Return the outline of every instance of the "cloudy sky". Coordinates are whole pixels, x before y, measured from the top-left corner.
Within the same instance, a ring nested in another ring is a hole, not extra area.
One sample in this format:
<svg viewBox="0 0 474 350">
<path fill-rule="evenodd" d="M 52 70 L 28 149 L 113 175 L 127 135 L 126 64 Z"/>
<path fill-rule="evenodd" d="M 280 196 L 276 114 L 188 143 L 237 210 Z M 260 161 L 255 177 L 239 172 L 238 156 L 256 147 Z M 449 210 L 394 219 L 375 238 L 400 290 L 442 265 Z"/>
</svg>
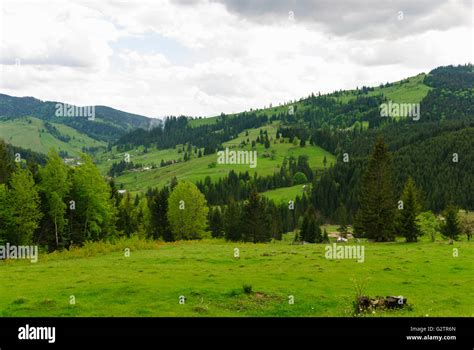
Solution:
<svg viewBox="0 0 474 350">
<path fill-rule="evenodd" d="M 473 62 L 473 16 L 472 0 L 245 0 L 49 1 L 0 0 L 0 93 L 85 105 L 104 105 L 152 117 L 175 115 L 207 116 L 241 111 L 281 103 L 317 92 L 325 92 L 398 80 L 443 65 Z"/>
</svg>

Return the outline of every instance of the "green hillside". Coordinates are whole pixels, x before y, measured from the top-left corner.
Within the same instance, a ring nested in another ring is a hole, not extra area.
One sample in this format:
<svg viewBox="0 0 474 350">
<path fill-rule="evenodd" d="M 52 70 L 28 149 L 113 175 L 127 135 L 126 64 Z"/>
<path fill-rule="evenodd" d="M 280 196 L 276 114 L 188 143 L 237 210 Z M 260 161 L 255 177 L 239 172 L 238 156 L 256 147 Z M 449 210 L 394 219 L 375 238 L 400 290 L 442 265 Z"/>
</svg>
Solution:
<svg viewBox="0 0 474 350">
<path fill-rule="evenodd" d="M 214 167 L 209 166 L 213 163 L 217 163 L 217 154 L 203 156 L 199 158 L 194 155 L 192 159 L 186 162 L 182 161 L 165 167 L 159 167 L 161 160 L 177 160 L 182 159 L 184 153 L 178 153 L 179 145 L 176 149 L 158 150 L 149 148 L 148 153 L 144 153 L 142 148 L 130 151 L 130 160 L 135 163 L 139 163 L 146 167 L 150 167 L 153 163 L 159 168 L 147 170 L 134 170 L 128 171 L 116 179 L 116 183 L 133 192 L 145 191 L 149 187 L 160 187 L 169 183 L 172 178 L 184 179 L 194 182 L 202 180 L 208 176 L 213 180 L 226 176 L 232 170 L 239 172 L 249 172 L 252 176 L 255 172 L 261 176 L 270 175 L 279 170 L 284 158 L 292 156 L 296 158 L 301 155 L 307 155 L 312 168 L 319 169 L 324 167 L 323 160 L 326 155 L 327 165 L 333 164 L 335 160 L 334 156 L 320 147 L 308 145 L 303 147 L 286 142 L 281 143 L 274 140 L 267 151 L 263 145 L 258 144 L 255 149 L 257 153 L 257 168 L 251 168 L 247 165 L 239 164 L 218 164 Z M 102 155 L 98 163 L 99 169 L 105 175 L 114 161 L 118 162 L 124 159 L 125 152 L 118 153 L 114 151 Z M 240 136 L 225 145 L 234 150 L 251 150 L 251 146 L 243 147 L 236 146 L 245 136 Z M 258 129 L 251 129 L 248 134 L 255 136 L 259 133 Z M 270 125 L 269 130 L 275 127 Z"/>
<path fill-rule="evenodd" d="M 60 102 L 51 101 L 44 101 L 31 97 L 16 97 L 3 94 L 0 94 L 0 123 L 24 117 L 34 117 L 52 123 L 66 125 L 94 139 L 102 141 L 114 141 L 124 134 L 138 128 L 148 129 L 150 125 L 150 119 L 143 116 L 125 112 L 105 106 L 95 106 L 95 111 L 94 122 L 92 122 L 85 117 L 58 117 L 55 115 L 57 110 L 56 106 Z M 63 108 L 75 107 L 76 106 L 63 107 L 67 104 L 61 102 Z"/>
<path fill-rule="evenodd" d="M 409 78 L 383 86 L 374 87 L 373 91 L 369 91 L 366 95 L 370 96 L 383 95 L 389 100 L 399 103 L 419 103 L 428 93 L 432 88 L 423 83 L 427 74 L 422 73 L 414 77 Z M 356 97 L 356 90 L 345 90 L 340 97 L 339 95 L 336 99 L 341 102 L 346 103 Z"/>
<path fill-rule="evenodd" d="M 53 135 L 45 126 L 45 122 L 39 119 L 32 117 L 25 117 L 16 119 L 0 122 L 0 138 L 13 145 L 38 152 L 46 154 L 51 147 L 55 148 L 59 151 L 64 151 L 72 156 L 76 156 L 80 154 L 83 147 L 106 147 L 106 142 L 95 140 L 86 135 L 81 133 L 74 129 L 65 125 L 49 123 L 59 131 L 60 137 L 63 136 L 70 138 L 68 142 L 64 142 Z"/>
<path fill-rule="evenodd" d="M 283 202 L 287 203 L 291 200 L 294 201 L 297 196 L 302 196 L 304 192 L 304 186 L 309 186 L 309 184 L 305 185 L 299 184 L 301 185 L 297 185 L 289 187 L 280 188 L 263 192 L 262 195 L 269 199 L 274 201 L 277 203 Z"/>
</svg>

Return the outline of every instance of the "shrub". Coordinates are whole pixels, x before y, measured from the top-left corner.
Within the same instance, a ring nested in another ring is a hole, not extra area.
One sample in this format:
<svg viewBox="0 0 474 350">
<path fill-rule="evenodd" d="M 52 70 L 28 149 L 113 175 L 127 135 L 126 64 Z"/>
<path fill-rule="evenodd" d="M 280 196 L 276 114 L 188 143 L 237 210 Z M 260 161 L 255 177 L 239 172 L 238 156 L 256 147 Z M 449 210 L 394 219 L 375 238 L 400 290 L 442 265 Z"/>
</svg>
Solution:
<svg viewBox="0 0 474 350">
<path fill-rule="evenodd" d="M 244 292 L 247 294 L 251 294 L 252 292 L 252 285 L 246 284 L 244 284 L 243 287 Z"/>
<path fill-rule="evenodd" d="M 293 178 L 294 185 L 295 184 L 299 185 L 300 184 L 304 184 L 308 182 L 308 180 L 305 174 L 301 172 L 296 172 Z"/>
</svg>

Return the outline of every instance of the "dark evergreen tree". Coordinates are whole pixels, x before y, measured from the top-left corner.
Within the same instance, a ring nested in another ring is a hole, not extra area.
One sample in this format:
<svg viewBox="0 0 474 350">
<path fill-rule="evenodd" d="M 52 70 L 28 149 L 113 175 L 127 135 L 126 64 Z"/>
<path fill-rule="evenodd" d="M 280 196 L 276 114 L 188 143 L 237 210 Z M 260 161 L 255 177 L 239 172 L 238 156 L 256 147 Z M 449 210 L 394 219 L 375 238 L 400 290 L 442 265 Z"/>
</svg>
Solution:
<svg viewBox="0 0 474 350">
<path fill-rule="evenodd" d="M 150 215 L 150 226 L 148 231 L 150 238 L 157 239 L 162 239 L 165 241 L 173 241 L 174 239 L 170 226 L 167 215 L 168 205 L 169 191 L 168 187 L 165 187 L 159 191 L 156 191 L 148 201 L 149 205 Z"/>
<path fill-rule="evenodd" d="M 405 185 L 402 196 L 402 208 L 398 212 L 396 223 L 396 230 L 398 234 L 406 238 L 406 242 L 416 242 L 418 237 L 422 235 L 419 225 L 417 221 L 417 217 L 420 213 L 421 207 L 417 188 L 412 178 L 409 177 Z"/>
<path fill-rule="evenodd" d="M 243 221 L 243 240 L 256 243 L 261 242 L 268 242 L 271 238 L 271 231 L 268 225 L 268 223 L 265 217 L 265 202 L 261 199 L 255 187 L 253 188 L 248 201 L 244 207 L 242 219 Z"/>
<path fill-rule="evenodd" d="M 458 210 L 454 205 L 449 205 L 444 214 L 445 216 L 445 221 L 441 228 L 441 232 L 445 237 L 449 238 L 451 245 L 455 239 L 456 241 L 461 232 L 460 224 L 458 214 Z"/>
<path fill-rule="evenodd" d="M 212 237 L 216 238 L 220 238 L 224 236 L 224 223 L 223 216 L 219 207 L 216 208 L 209 211 L 209 227 L 211 231 Z"/>
<path fill-rule="evenodd" d="M 242 240 L 242 231 L 241 212 L 240 205 L 233 200 L 231 200 L 228 205 L 224 213 L 224 223 L 225 239 L 231 241 L 238 241 Z"/>
<path fill-rule="evenodd" d="M 355 234 L 359 237 L 364 237 L 378 242 L 394 240 L 394 219 L 396 204 L 393 194 L 392 171 L 392 165 L 391 158 L 386 145 L 382 138 L 378 138 L 371 156 L 363 178 L 360 199 L 360 207 L 356 217 L 355 226 Z"/>
</svg>

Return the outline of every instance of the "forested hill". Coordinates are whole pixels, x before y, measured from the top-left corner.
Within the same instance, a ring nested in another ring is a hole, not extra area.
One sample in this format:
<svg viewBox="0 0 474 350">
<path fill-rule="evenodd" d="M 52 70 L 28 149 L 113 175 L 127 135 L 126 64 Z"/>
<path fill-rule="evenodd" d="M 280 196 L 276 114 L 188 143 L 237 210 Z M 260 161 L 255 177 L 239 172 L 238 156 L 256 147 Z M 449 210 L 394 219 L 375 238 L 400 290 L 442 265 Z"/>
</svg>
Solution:
<svg viewBox="0 0 474 350">
<path fill-rule="evenodd" d="M 74 117 L 56 117 L 55 115 L 57 102 L 51 101 L 44 101 L 31 97 L 15 97 L 3 94 L 0 94 L 0 122 L 15 120 L 24 117 L 34 117 L 47 122 L 66 125 L 96 140 L 103 141 L 115 141 L 122 135 L 135 129 L 140 128 L 148 129 L 150 123 L 150 119 L 143 116 L 125 112 L 104 106 L 95 106 L 95 118 L 93 124 L 86 118 Z"/>
<path fill-rule="evenodd" d="M 474 172 L 474 88 L 474 74 L 472 65 L 455 67 L 451 66 L 438 68 L 432 71 L 423 80 L 431 88 L 420 104 L 420 118 L 416 120 L 408 118 L 398 120 L 391 118 L 380 118 L 377 126 L 372 125 L 368 130 L 350 131 L 333 128 L 321 128 L 313 130 L 312 139 L 314 143 L 336 154 L 339 161 L 316 182 L 312 193 L 313 205 L 328 217 L 333 217 L 337 206 L 342 204 L 348 211 L 350 215 L 354 215 L 358 208 L 361 193 L 360 182 L 370 153 L 377 137 L 382 136 L 392 154 L 393 162 L 395 193 L 399 194 L 410 175 L 422 192 L 423 205 L 427 208 L 438 212 L 451 203 L 470 210 L 474 210 L 474 184 L 471 177 Z M 347 156 L 346 163 L 343 156 Z"/>
<path fill-rule="evenodd" d="M 210 154 L 223 142 L 230 140 L 243 130 L 260 126 L 275 121 L 280 121 L 282 126 L 279 132 L 286 136 L 294 136 L 312 141 L 335 152 L 337 146 L 348 132 L 356 132 L 367 129 L 371 131 L 382 130 L 394 124 L 420 124 L 437 121 L 470 119 L 474 114 L 474 73 L 472 65 L 438 67 L 426 75 L 422 74 L 396 82 L 383 84 L 377 87 L 362 87 L 355 90 L 339 91 L 326 95 L 312 94 L 305 98 L 278 106 L 259 110 L 253 110 L 231 115 L 222 115 L 207 119 L 193 119 L 182 116 L 166 118 L 164 129 L 158 128 L 149 131 L 137 130 L 121 137 L 117 143 L 123 149 L 130 149 L 138 145 L 153 146 L 162 149 L 189 142 L 200 147 L 207 147 Z M 419 104 L 420 114 L 419 121 L 408 118 L 381 118 L 380 105 L 389 102 L 412 104 Z M 209 138 L 209 133 L 215 137 Z"/>
<path fill-rule="evenodd" d="M 394 182 L 394 191 L 398 196 L 410 175 L 424 195 L 424 206 L 438 212 L 451 203 L 470 210 L 474 209 L 472 175 L 474 171 L 474 73 L 472 65 L 438 67 L 428 74 L 422 74 L 393 83 L 388 83 L 375 87 L 364 87 L 349 91 L 337 91 L 328 95 L 313 94 L 309 97 L 280 106 L 240 113 L 235 115 L 222 115 L 209 120 L 171 117 L 166 120 L 164 128 L 157 128 L 149 131 L 137 130 L 122 137 L 117 144 L 121 151 L 132 149 L 140 145 L 165 149 L 184 144 L 190 144 L 204 149 L 204 154 L 214 154 L 225 142 L 233 139 L 242 131 L 261 128 L 266 125 L 275 124 L 276 132 L 271 137 L 297 140 L 319 146 L 335 155 L 338 161 L 320 176 L 314 176 L 311 203 L 328 218 L 335 218 L 336 209 L 343 205 L 351 216 L 357 211 L 360 193 L 360 180 L 377 137 L 382 136 L 393 158 Z M 420 115 L 411 117 L 396 116 L 388 117 L 381 116 L 381 105 L 391 103 L 416 105 Z"/>
</svg>

